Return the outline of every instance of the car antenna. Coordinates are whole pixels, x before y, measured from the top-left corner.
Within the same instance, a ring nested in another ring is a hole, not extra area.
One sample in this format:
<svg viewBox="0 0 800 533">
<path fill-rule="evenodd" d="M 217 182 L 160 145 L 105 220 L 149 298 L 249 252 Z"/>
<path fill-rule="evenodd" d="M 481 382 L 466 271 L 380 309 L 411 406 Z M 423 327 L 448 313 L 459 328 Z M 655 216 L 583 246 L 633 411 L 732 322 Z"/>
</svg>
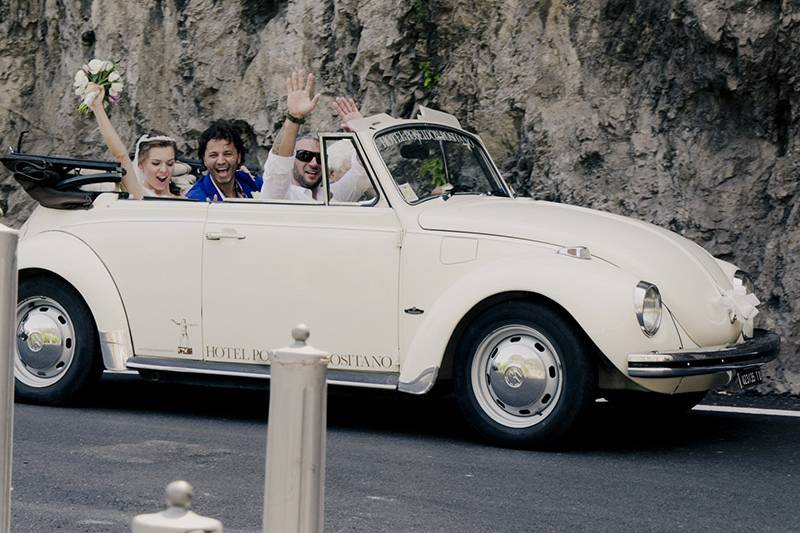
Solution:
<svg viewBox="0 0 800 533">
<path fill-rule="evenodd" d="M 19 153 L 22 151 L 22 145 L 24 138 L 27 133 L 29 133 L 29 130 L 23 130 L 19 135 L 18 137 L 17 146 L 16 152 Z"/>
</svg>

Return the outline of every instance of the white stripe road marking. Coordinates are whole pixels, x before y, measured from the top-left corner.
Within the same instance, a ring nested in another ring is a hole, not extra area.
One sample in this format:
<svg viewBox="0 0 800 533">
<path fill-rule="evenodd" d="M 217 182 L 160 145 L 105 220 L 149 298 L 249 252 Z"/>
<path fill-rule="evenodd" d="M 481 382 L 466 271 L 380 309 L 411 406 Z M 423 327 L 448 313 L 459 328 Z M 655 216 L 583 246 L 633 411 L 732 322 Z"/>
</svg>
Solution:
<svg viewBox="0 0 800 533">
<path fill-rule="evenodd" d="M 800 411 L 771 409 L 757 408 L 737 407 L 725 406 L 701 405 L 694 406 L 693 410 L 717 412 L 723 412 L 745 414 L 751 414 L 775 416 L 800 417 Z M 598 403 L 605 403 L 608 401 L 603 398 L 599 398 L 595 401 Z"/>
<path fill-rule="evenodd" d="M 700 411 L 726 412 L 731 413 L 752 414 L 773 416 L 800 417 L 800 411 L 772 409 L 724 406 L 706 405 L 697 405 L 692 409 Z"/>
</svg>

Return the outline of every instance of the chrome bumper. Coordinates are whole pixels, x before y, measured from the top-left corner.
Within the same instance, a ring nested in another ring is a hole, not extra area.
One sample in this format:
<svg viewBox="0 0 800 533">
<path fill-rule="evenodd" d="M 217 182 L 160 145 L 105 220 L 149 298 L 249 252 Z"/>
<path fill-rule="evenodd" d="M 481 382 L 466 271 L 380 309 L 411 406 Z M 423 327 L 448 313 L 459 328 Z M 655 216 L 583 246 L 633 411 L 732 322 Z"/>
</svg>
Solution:
<svg viewBox="0 0 800 533">
<path fill-rule="evenodd" d="M 777 356 L 780 345 L 780 337 L 776 334 L 765 330 L 755 329 L 753 338 L 740 343 L 702 348 L 680 350 L 669 352 L 654 352 L 642 354 L 629 354 L 628 359 L 628 374 L 632 377 L 680 377 L 730 371 L 746 367 L 764 364 Z"/>
</svg>

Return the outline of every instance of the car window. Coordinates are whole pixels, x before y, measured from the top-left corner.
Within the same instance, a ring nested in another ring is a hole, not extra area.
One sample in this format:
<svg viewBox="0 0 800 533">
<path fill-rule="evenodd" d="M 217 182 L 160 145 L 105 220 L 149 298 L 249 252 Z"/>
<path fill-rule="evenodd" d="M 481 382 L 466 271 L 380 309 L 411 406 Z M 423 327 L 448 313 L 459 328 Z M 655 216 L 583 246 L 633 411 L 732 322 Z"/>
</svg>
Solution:
<svg viewBox="0 0 800 533">
<path fill-rule="evenodd" d="M 329 189 L 329 205 L 352 205 L 371 206 L 377 202 L 378 194 L 368 175 L 363 161 L 359 155 L 352 138 L 323 138 L 323 146 L 325 166 Z"/>
<path fill-rule="evenodd" d="M 491 168 L 481 146 L 471 137 L 460 132 L 427 127 L 412 127 L 388 132 L 377 137 L 375 142 L 388 169 L 407 202 L 414 203 L 446 194 L 483 194 L 499 196 L 508 196 L 507 190 Z"/>
</svg>

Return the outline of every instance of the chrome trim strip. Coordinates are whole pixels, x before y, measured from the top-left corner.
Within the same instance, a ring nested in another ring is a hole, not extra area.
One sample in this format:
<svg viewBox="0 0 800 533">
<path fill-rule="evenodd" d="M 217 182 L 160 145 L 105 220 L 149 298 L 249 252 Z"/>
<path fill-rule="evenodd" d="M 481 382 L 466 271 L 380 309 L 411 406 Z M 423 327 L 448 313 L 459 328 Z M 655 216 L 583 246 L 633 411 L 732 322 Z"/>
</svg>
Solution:
<svg viewBox="0 0 800 533">
<path fill-rule="evenodd" d="M 254 364 L 208 362 L 204 361 L 164 359 L 139 356 L 127 360 L 127 368 L 134 370 L 148 370 L 181 373 L 198 374 L 261 379 L 271 379 L 271 370 L 268 365 Z M 394 390 L 398 388 L 399 375 L 395 373 L 371 372 L 360 372 L 348 370 L 338 370 L 334 369 L 327 372 L 327 383 L 333 385 L 339 385 L 356 387 Z"/>
<path fill-rule="evenodd" d="M 328 377 L 326 381 L 330 384 L 352 386 L 358 386 L 372 388 L 383 388 L 396 389 L 400 376 L 396 373 L 372 372 L 361 372 L 350 370 L 338 370 L 334 369 L 327 372 Z"/>
<path fill-rule="evenodd" d="M 438 375 L 439 367 L 429 367 L 422 372 L 419 376 L 410 382 L 400 382 L 397 387 L 399 391 L 416 395 L 420 395 L 429 392 L 435 383 Z"/>
<path fill-rule="evenodd" d="M 678 377 L 718 373 L 766 363 L 777 357 L 780 346 L 780 338 L 776 333 L 755 329 L 753 338 L 740 343 L 700 348 L 679 350 L 670 352 L 654 352 L 643 354 L 628 354 L 628 374 L 632 377 Z"/>
<path fill-rule="evenodd" d="M 344 381 L 330 378 L 326 380 L 328 385 L 346 386 L 350 387 L 359 388 L 380 389 L 387 390 L 397 390 L 397 385 L 384 384 L 378 384 L 368 383 L 349 381 Z"/>
<path fill-rule="evenodd" d="M 659 289 L 654 284 L 644 281 L 640 281 L 636 286 L 634 290 L 634 306 L 636 317 L 642 331 L 647 338 L 652 337 L 657 333 L 660 328 L 663 317 L 663 301 L 661 298 Z M 647 291 L 652 288 L 655 291 L 659 301 L 659 315 L 658 320 L 653 331 L 648 331 L 644 322 L 644 301 Z"/>
<path fill-rule="evenodd" d="M 204 368 L 178 366 L 174 366 L 163 364 L 153 364 L 143 363 L 136 361 L 130 360 L 126 363 L 128 368 L 136 370 L 151 370 L 168 372 L 213 375 L 236 377 L 258 378 L 269 379 L 270 377 L 269 373 L 263 373 L 256 370 L 249 372 L 218 369 L 213 370 Z M 132 359 L 139 359 L 138 357 Z"/>
<path fill-rule="evenodd" d="M 110 370 L 106 369 L 105 371 L 104 369 L 104 374 L 115 375 L 132 375 L 138 376 L 139 372 L 135 370 L 130 369 L 118 370 Z"/>
</svg>

